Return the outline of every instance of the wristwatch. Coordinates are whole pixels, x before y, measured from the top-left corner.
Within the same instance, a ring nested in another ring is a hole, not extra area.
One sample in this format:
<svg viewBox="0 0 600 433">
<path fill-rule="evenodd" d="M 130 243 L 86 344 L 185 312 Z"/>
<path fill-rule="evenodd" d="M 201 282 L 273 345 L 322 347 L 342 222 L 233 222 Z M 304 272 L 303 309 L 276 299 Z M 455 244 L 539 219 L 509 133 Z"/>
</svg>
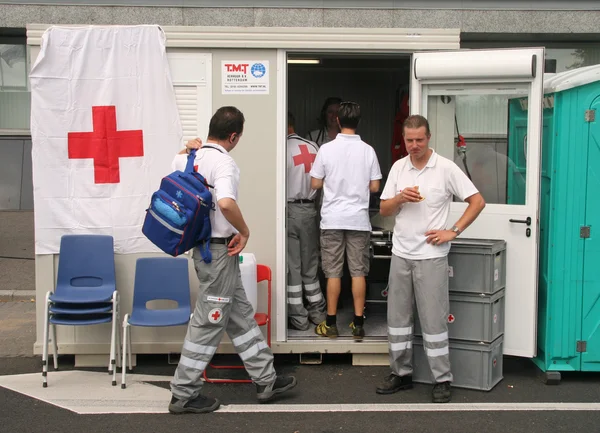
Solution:
<svg viewBox="0 0 600 433">
<path fill-rule="evenodd" d="M 457 236 L 460 235 L 461 231 L 455 224 L 453 227 L 452 225 L 451 231 L 455 232 Z"/>
</svg>

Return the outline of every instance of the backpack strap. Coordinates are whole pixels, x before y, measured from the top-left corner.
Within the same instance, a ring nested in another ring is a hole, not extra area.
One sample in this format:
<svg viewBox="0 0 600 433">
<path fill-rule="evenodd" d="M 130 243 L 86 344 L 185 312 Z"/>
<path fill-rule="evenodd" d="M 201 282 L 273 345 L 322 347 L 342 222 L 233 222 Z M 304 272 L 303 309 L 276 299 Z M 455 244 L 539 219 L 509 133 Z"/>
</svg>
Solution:
<svg viewBox="0 0 600 433">
<path fill-rule="evenodd" d="M 192 173 L 194 170 L 194 163 L 197 149 L 192 149 L 188 155 L 187 160 L 186 166 L 184 172 L 185 173 Z M 211 149 L 216 150 L 222 153 L 223 153 L 221 150 L 215 147 L 207 145 L 203 145 L 201 149 Z"/>
</svg>

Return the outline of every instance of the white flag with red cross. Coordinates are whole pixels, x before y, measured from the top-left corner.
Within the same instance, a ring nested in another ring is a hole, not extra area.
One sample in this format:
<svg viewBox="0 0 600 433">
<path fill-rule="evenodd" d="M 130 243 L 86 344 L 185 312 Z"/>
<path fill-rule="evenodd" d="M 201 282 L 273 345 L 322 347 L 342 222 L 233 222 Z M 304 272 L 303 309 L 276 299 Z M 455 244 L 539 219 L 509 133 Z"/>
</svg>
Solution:
<svg viewBox="0 0 600 433">
<path fill-rule="evenodd" d="M 52 27 L 44 33 L 40 53 L 30 75 L 32 105 L 31 122 L 36 254 L 54 254 L 59 252 L 61 236 L 65 234 L 105 234 L 113 236 L 117 253 L 135 253 L 160 251 L 142 234 L 141 228 L 152 192 L 158 189 L 161 178 L 169 174 L 173 158 L 182 145 L 182 129 L 179 117 L 166 54 L 164 32 L 157 26 L 120 26 L 92 27 L 75 28 Z"/>
</svg>

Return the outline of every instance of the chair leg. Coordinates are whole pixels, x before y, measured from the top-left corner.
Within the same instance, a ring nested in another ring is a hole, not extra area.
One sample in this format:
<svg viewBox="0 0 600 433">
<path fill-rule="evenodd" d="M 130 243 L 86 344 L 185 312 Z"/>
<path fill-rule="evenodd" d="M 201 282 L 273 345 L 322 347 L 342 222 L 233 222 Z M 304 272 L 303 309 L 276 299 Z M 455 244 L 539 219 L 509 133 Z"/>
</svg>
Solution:
<svg viewBox="0 0 600 433">
<path fill-rule="evenodd" d="M 54 370 L 58 370 L 58 355 L 57 334 L 57 328 L 55 324 L 52 324 L 52 338 L 51 336 L 53 343 L 53 356 Z"/>
<path fill-rule="evenodd" d="M 48 386 L 47 382 L 48 362 L 48 354 L 49 320 L 49 300 L 50 292 L 47 292 L 45 300 L 44 322 L 43 339 L 43 350 L 42 359 L 43 367 L 42 365 L 43 386 L 44 388 Z"/>
<path fill-rule="evenodd" d="M 116 339 L 117 337 L 116 345 L 116 349 L 117 353 L 116 360 L 119 361 L 121 360 L 121 352 L 122 346 L 120 329 L 117 327 L 120 326 L 120 311 L 118 307 L 117 311 L 116 330 Z"/>
<path fill-rule="evenodd" d="M 128 323 L 128 314 L 125 314 L 122 327 L 123 327 L 123 335 L 122 342 L 123 340 L 122 361 L 122 378 L 121 389 L 126 389 L 126 372 L 127 368 L 126 367 L 127 345 L 127 333 L 129 324 Z"/>
<path fill-rule="evenodd" d="M 116 386 L 116 362 L 115 358 L 116 350 L 116 337 L 117 315 L 117 296 L 116 291 L 113 295 L 112 304 L 113 302 L 112 315 L 111 340 L 110 359 L 110 366 L 109 370 L 112 374 L 112 386 Z"/>
<path fill-rule="evenodd" d="M 127 330 L 128 334 L 128 342 L 127 340 L 128 348 L 128 366 L 130 374 L 133 370 L 132 365 L 132 349 L 131 326 L 128 326 Z"/>
</svg>

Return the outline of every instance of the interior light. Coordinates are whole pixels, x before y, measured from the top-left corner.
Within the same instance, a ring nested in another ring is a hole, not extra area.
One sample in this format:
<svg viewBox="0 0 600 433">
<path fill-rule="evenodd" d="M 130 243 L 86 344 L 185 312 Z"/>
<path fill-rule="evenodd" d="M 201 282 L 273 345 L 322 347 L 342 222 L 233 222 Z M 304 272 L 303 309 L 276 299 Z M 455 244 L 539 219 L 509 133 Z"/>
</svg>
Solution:
<svg viewBox="0 0 600 433">
<path fill-rule="evenodd" d="M 320 60 L 318 59 L 288 59 L 287 62 L 289 64 L 320 64 Z"/>
</svg>

